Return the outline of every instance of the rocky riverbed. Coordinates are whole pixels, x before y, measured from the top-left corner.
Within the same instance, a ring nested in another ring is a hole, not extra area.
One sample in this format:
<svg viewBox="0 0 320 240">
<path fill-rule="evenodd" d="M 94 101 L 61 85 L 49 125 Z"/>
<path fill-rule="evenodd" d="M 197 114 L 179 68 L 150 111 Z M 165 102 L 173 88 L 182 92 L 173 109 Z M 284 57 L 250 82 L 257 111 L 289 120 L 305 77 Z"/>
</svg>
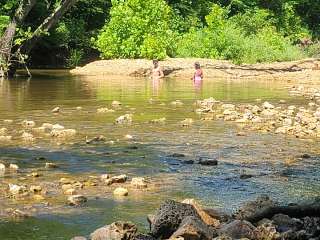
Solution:
<svg viewBox="0 0 320 240">
<path fill-rule="evenodd" d="M 262 240 L 266 239 L 271 240 L 280 240 L 311 239 L 315 240 L 320 238 L 320 203 L 319 199 L 298 204 L 291 204 L 283 206 L 266 196 L 261 196 L 257 200 L 247 203 L 241 207 L 231 215 L 229 215 L 216 209 L 203 209 L 194 199 L 187 199 L 182 202 L 178 202 L 171 200 L 165 201 L 155 213 L 154 215 L 149 215 L 147 219 L 150 225 L 150 229 L 147 234 L 139 232 L 134 223 L 121 221 L 115 222 L 100 228 L 91 233 L 88 239 L 95 240 L 150 240 L 154 239 L 205 240 L 226 240 L 239 239 Z M 85 240 L 88 238 L 79 236 L 71 239 L 73 240 Z"/>
</svg>

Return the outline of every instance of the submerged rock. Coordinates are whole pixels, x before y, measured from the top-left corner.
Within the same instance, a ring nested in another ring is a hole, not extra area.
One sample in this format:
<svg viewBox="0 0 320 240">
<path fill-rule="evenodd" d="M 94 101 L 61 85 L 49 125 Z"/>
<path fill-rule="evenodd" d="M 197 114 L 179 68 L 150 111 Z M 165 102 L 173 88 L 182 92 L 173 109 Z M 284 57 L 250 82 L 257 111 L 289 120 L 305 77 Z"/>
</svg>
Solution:
<svg viewBox="0 0 320 240">
<path fill-rule="evenodd" d="M 216 159 L 204 158 L 200 157 L 199 159 L 199 163 L 200 165 L 211 166 L 217 166 L 218 164 L 218 160 Z"/>
<path fill-rule="evenodd" d="M 69 197 L 68 198 L 68 203 L 73 206 L 78 206 L 82 205 L 87 202 L 87 198 L 85 196 L 81 195 L 73 195 Z"/>
<path fill-rule="evenodd" d="M 92 233 L 90 235 L 91 240 L 134 240 L 137 233 L 137 228 L 134 224 L 130 222 L 125 222 L 120 221 L 113 223 L 104 227 L 100 228 L 96 230 Z"/>
<path fill-rule="evenodd" d="M 46 163 L 45 164 L 45 168 L 50 169 L 54 168 L 58 168 L 58 165 L 54 163 L 50 163 L 48 162 Z"/>
<path fill-rule="evenodd" d="M 129 193 L 127 189 L 125 188 L 119 187 L 117 188 L 113 191 L 113 193 L 114 195 L 119 196 L 128 196 Z"/>
<path fill-rule="evenodd" d="M 131 124 L 133 120 L 132 119 L 133 115 L 131 114 L 126 114 L 124 115 L 123 115 L 117 118 L 115 122 L 117 123 L 115 124 Z"/>
<path fill-rule="evenodd" d="M 140 189 L 147 188 L 147 183 L 145 179 L 146 178 L 140 177 L 135 177 L 137 178 L 132 178 L 131 182 L 131 186 L 133 186 L 135 188 Z"/>
</svg>

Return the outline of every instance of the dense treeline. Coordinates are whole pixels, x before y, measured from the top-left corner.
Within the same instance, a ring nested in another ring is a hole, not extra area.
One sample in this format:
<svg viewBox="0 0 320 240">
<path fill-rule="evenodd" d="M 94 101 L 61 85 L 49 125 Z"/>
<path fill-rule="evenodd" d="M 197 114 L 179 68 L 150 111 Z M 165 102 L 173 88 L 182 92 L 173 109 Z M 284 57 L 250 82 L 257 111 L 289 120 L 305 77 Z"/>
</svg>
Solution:
<svg viewBox="0 0 320 240">
<path fill-rule="evenodd" d="M 289 60 L 315 55 L 320 52 L 320 45 L 318 41 L 320 34 L 320 0 L 314 0 L 167 0 L 78 0 L 53 28 L 46 32 L 41 33 L 42 37 L 33 48 L 28 59 L 31 65 L 41 67 L 45 65 L 58 66 L 74 66 L 94 59 L 100 56 L 104 58 L 151 58 L 180 57 L 203 57 L 219 59 L 230 59 L 237 63 L 248 62 L 247 63 Z M 17 29 L 13 44 L 17 46 L 28 39 L 46 17 L 63 1 L 55 0 L 38 0 L 24 21 Z M 0 34 L 2 35 L 13 17 L 21 1 L 17 0 L 0 0 Z"/>
</svg>

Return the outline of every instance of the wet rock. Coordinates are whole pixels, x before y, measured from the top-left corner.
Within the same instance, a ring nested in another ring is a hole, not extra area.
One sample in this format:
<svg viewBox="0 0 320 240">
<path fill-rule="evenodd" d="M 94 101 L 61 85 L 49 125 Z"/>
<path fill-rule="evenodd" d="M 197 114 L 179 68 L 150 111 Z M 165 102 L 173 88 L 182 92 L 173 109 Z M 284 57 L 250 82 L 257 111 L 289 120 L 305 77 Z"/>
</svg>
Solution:
<svg viewBox="0 0 320 240">
<path fill-rule="evenodd" d="M 175 158 L 181 158 L 185 157 L 185 154 L 179 153 L 174 153 L 169 155 L 166 157 Z"/>
<path fill-rule="evenodd" d="M 0 163 L 0 172 L 4 173 L 6 169 L 6 166 L 4 164 Z"/>
<path fill-rule="evenodd" d="M 276 226 L 278 232 L 285 232 L 290 230 L 297 231 L 302 229 L 303 223 L 302 221 L 297 219 L 291 218 L 287 215 L 281 214 L 277 214 L 272 217 L 272 220 Z"/>
<path fill-rule="evenodd" d="M 132 186 L 135 188 L 140 189 L 147 188 L 147 183 L 145 179 L 146 178 L 140 177 L 135 177 L 137 178 L 132 178 L 131 185 Z"/>
<path fill-rule="evenodd" d="M 133 120 L 132 117 L 134 116 L 131 114 L 127 114 L 123 115 L 117 118 L 115 122 L 118 124 L 131 124 Z"/>
<path fill-rule="evenodd" d="M 91 139 L 88 139 L 86 136 L 86 144 L 90 144 L 94 143 L 105 142 L 106 140 L 106 138 L 102 135 L 95 137 Z"/>
<path fill-rule="evenodd" d="M 274 105 L 273 105 L 268 102 L 264 102 L 262 106 L 263 106 L 264 109 L 274 109 L 275 108 Z"/>
<path fill-rule="evenodd" d="M 33 172 L 29 175 L 32 177 L 37 178 L 43 175 L 37 172 Z"/>
<path fill-rule="evenodd" d="M 211 218 L 218 220 L 221 222 L 227 222 L 231 220 L 231 216 L 224 212 L 220 210 L 215 209 L 211 209 L 212 208 L 208 209 L 203 209 L 204 212 L 208 214 Z"/>
<path fill-rule="evenodd" d="M 311 158 L 311 155 L 305 153 L 304 155 L 303 153 L 301 157 L 305 159 L 307 159 Z"/>
<path fill-rule="evenodd" d="M 9 188 L 9 192 L 14 195 L 16 195 L 24 193 L 26 191 L 26 187 L 25 186 L 21 186 L 14 184 L 10 184 L 8 186 Z"/>
<path fill-rule="evenodd" d="M 167 200 L 162 204 L 158 210 L 155 215 L 154 220 L 151 226 L 151 233 L 154 237 L 159 238 L 168 238 L 177 230 L 181 223 L 186 217 L 191 216 L 201 219 L 199 215 L 195 209 L 192 205 L 176 202 L 172 200 Z"/>
<path fill-rule="evenodd" d="M 90 235 L 91 240 L 134 240 L 137 232 L 137 228 L 134 224 L 130 222 L 125 222 L 120 221 L 113 223 L 104 227 L 100 228 L 96 230 L 91 234 Z"/>
<path fill-rule="evenodd" d="M 185 164 L 194 164 L 195 161 L 193 160 L 183 160 L 182 163 Z"/>
<path fill-rule="evenodd" d="M 240 177 L 240 179 L 245 180 L 245 179 L 249 179 L 255 176 L 251 175 L 252 174 L 241 174 Z"/>
<path fill-rule="evenodd" d="M 216 166 L 218 165 L 218 161 L 217 159 L 213 159 L 200 157 L 199 159 L 199 163 L 200 165 L 209 166 Z"/>
<path fill-rule="evenodd" d="M 58 165 L 54 163 L 50 163 L 49 162 L 45 163 L 45 168 L 48 169 L 58 168 Z"/>
<path fill-rule="evenodd" d="M 98 110 L 97 108 L 97 113 L 111 113 L 115 112 L 115 110 L 106 108 L 99 108 Z"/>
<path fill-rule="evenodd" d="M 101 180 L 104 181 L 110 178 L 110 175 L 108 174 L 102 174 L 100 177 Z"/>
<path fill-rule="evenodd" d="M 69 197 L 68 196 L 68 201 L 69 205 L 74 206 L 78 206 L 82 205 L 87 202 L 87 198 L 85 196 L 81 195 L 73 195 Z"/>
<path fill-rule="evenodd" d="M 67 138 L 74 137 L 77 133 L 78 132 L 74 129 L 67 129 L 59 130 L 55 129 L 50 132 L 51 137 L 58 138 Z"/>
<path fill-rule="evenodd" d="M 34 121 L 26 120 L 25 119 L 22 123 L 22 126 L 26 128 L 32 128 L 36 126 L 34 125 L 36 125 Z"/>
<path fill-rule="evenodd" d="M 234 220 L 233 222 L 223 225 L 218 231 L 219 234 L 224 234 L 233 238 L 236 239 L 246 238 L 251 239 L 255 239 L 255 233 L 254 235 L 255 228 L 250 222 L 238 220 Z"/>
<path fill-rule="evenodd" d="M 76 195 L 77 193 L 77 191 L 73 188 L 69 188 L 65 190 L 64 193 L 66 195 Z"/>
<path fill-rule="evenodd" d="M 211 216 L 205 211 L 202 208 L 194 199 L 185 199 L 182 203 L 188 204 L 194 207 L 194 208 L 197 212 L 199 216 L 200 216 L 202 221 L 207 225 L 214 227 L 216 227 L 220 225 L 220 221 L 216 219 Z"/>
<path fill-rule="evenodd" d="M 55 107 L 54 110 L 53 108 L 51 112 L 54 113 L 59 113 L 60 111 L 60 107 Z"/>
<path fill-rule="evenodd" d="M 118 101 L 114 101 L 116 100 L 112 101 L 111 105 L 114 107 L 118 107 L 122 105 L 122 103 Z"/>
<path fill-rule="evenodd" d="M 119 196 L 128 196 L 129 193 L 127 189 L 125 188 L 119 187 L 117 188 L 113 191 L 113 193 L 114 195 Z"/>
<path fill-rule="evenodd" d="M 32 134 L 30 133 L 24 132 L 21 136 L 21 138 L 25 141 L 31 142 L 34 141 L 34 138 Z"/>
<path fill-rule="evenodd" d="M 107 179 L 105 180 L 104 181 L 107 186 L 114 184 L 113 183 L 112 179 Z"/>
<path fill-rule="evenodd" d="M 134 239 L 135 240 L 156 240 L 156 239 L 149 235 L 145 234 L 137 234 Z"/>
<path fill-rule="evenodd" d="M 125 183 L 127 180 L 127 175 L 123 174 L 121 175 L 112 177 L 112 179 L 111 177 L 112 183 Z"/>
<path fill-rule="evenodd" d="M 217 235 L 213 229 L 208 226 L 203 222 L 199 220 L 199 218 L 191 216 L 187 216 L 189 217 L 184 218 L 181 223 L 177 231 L 176 230 L 170 238 L 171 239 L 182 237 L 185 240 L 210 240 Z"/>
<path fill-rule="evenodd" d="M 184 127 L 188 127 L 192 125 L 194 121 L 192 120 L 194 119 L 188 118 L 184 119 L 182 122 L 181 120 L 181 125 Z"/>
<path fill-rule="evenodd" d="M 266 195 L 262 195 L 255 200 L 254 201 L 250 201 L 244 204 L 234 215 L 236 219 L 245 219 L 250 217 L 262 209 L 267 207 L 271 207 L 276 206 L 276 203 L 272 200 Z"/>
<path fill-rule="evenodd" d="M 42 187 L 37 185 L 34 185 L 30 186 L 30 192 L 35 193 L 40 193 L 42 191 Z"/>
</svg>

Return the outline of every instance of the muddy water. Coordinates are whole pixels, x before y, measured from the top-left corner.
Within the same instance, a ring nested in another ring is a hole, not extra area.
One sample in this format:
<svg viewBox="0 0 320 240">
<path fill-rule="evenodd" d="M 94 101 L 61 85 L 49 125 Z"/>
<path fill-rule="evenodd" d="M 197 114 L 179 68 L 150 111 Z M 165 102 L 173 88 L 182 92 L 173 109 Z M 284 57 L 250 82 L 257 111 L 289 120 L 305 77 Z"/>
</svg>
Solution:
<svg viewBox="0 0 320 240">
<path fill-rule="evenodd" d="M 211 97 L 229 103 L 257 103 L 256 99 L 268 100 L 274 104 L 286 99 L 287 104 L 304 105 L 308 103 L 303 99 L 290 97 L 286 89 L 287 83 L 278 83 L 271 80 L 260 81 L 248 80 L 207 80 L 201 85 L 194 85 L 189 79 L 166 79 L 159 81 L 140 79 L 113 77 L 74 77 L 62 72 L 38 72 L 31 80 L 19 79 L 0 82 L 0 127 L 6 127 L 13 137 L 12 143 L 0 143 L 0 160 L 4 163 L 17 163 L 20 167 L 20 173 L 3 175 L 0 180 L 2 190 L 10 183 L 35 183 L 48 184 L 57 182 L 60 177 L 87 178 L 105 173 L 147 177 L 154 185 L 150 190 L 130 192 L 129 197 L 122 199 L 113 198 L 111 189 L 100 187 L 88 188 L 80 192 L 88 197 L 88 204 L 82 208 L 67 207 L 66 197 L 49 193 L 45 202 L 34 202 L 6 198 L 4 194 L 0 195 L 1 211 L 7 208 L 16 208 L 33 211 L 35 217 L 24 220 L 9 220 L 5 218 L 0 222 L 0 239 L 69 239 L 75 235 L 87 235 L 98 227 L 119 220 L 130 220 L 138 224 L 141 230 L 147 228 L 146 215 L 151 213 L 164 199 L 171 198 L 179 200 L 189 197 L 195 198 L 207 207 L 217 207 L 230 211 L 237 208 L 242 202 L 252 199 L 261 194 L 267 194 L 280 201 L 291 202 L 318 196 L 320 192 L 319 173 L 319 143 L 315 140 L 301 140 L 279 135 L 249 132 L 246 137 L 235 136 L 239 129 L 235 124 L 218 121 L 200 121 L 200 117 L 195 113 L 194 100 Z M 76 137 L 67 141 L 56 141 L 49 137 L 35 135 L 36 139 L 31 143 L 20 141 L 21 121 L 26 119 L 33 120 L 39 126 L 45 122 L 58 124 L 78 130 Z M 184 159 L 196 160 L 200 157 L 216 158 L 220 161 L 217 167 L 182 164 L 179 159 L 166 157 L 173 153 L 182 153 L 186 155 Z M 133 113 L 133 124 L 120 126 L 114 124 L 114 119 L 126 113 Z M 111 108 L 110 104 L 114 99 L 123 103 L 114 113 L 97 114 L 97 108 L 106 107 Z M 85 140 L 99 135 L 104 135 L 107 139 L 106 143 L 86 145 Z M 38 158 L 42 157 L 59 165 L 58 169 L 43 172 L 44 162 Z M 186 118 L 192 118 L 196 121 L 189 127 L 181 127 L 180 121 Z M 25 176 L 36 170 L 43 174 L 39 179 L 31 179 Z M 168 120 L 164 124 L 153 124 L 148 121 L 164 117 Z M 178 99 L 183 102 L 183 106 L 174 106 L 169 103 Z M 238 178 L 242 174 L 252 174 L 252 178 L 245 180 Z M 50 113 L 52 108 L 61 107 L 61 113 L 57 114 Z M 15 122 L 8 126 L 1 122 L 5 119 L 11 119 Z M 305 153 L 311 154 L 311 158 L 305 159 L 298 158 Z M 126 134 L 133 135 L 133 140 L 124 139 Z M 76 110 L 79 105 L 83 110 Z M 19 177 L 26 177 L 23 181 Z"/>
</svg>

